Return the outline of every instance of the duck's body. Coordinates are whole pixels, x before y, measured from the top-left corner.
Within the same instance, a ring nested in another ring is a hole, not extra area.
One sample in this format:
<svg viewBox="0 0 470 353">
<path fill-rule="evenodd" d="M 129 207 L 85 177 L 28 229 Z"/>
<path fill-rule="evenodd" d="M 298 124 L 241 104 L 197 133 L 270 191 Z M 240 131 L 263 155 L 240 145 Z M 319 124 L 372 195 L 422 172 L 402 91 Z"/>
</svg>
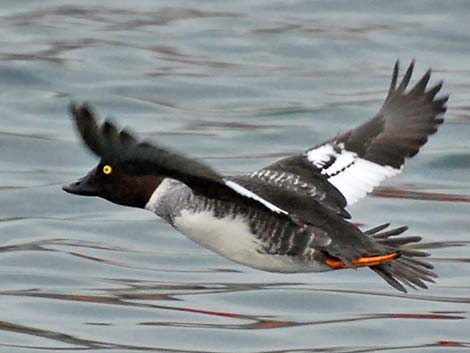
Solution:
<svg viewBox="0 0 470 353">
<path fill-rule="evenodd" d="M 82 195 L 100 196 L 118 204 L 143 208 L 152 211 L 195 242 L 236 262 L 266 271 L 279 272 L 317 272 L 335 269 L 368 266 L 396 288 L 405 292 L 403 285 L 426 287 L 424 281 L 432 282 L 433 273 L 431 264 L 416 258 L 428 255 L 413 248 L 413 243 L 419 242 L 419 237 L 394 237 L 406 231 L 406 227 L 385 231 L 386 225 L 364 232 L 348 221 L 349 215 L 345 208 L 369 192 L 384 179 L 399 173 L 406 158 L 414 155 L 441 123 L 447 98 L 435 99 L 441 83 L 425 91 L 431 72 L 426 73 L 413 89 L 406 92 L 413 68 L 413 63 L 397 88 L 398 64 L 395 68 L 389 92 L 382 108 L 374 118 L 361 126 L 302 153 L 279 161 L 260 170 L 244 175 L 223 177 L 205 165 L 153 145 L 138 142 L 127 131 L 118 132 L 108 121 L 99 128 L 88 106 L 72 107 L 72 112 L 82 137 L 89 148 L 102 159 L 100 164 L 82 180 L 65 188 L 69 192 Z"/>
<path fill-rule="evenodd" d="M 315 231 L 311 226 L 308 233 L 312 244 L 299 245 L 299 227 L 286 219 L 278 217 L 267 211 L 239 206 L 236 202 L 217 200 L 194 194 L 190 188 L 174 179 L 166 178 L 155 191 L 145 208 L 164 219 L 175 228 L 190 239 L 203 246 L 238 263 L 262 270 L 276 272 L 311 272 L 326 271 L 332 269 L 325 264 L 312 260 L 315 252 L 312 245 L 321 241 L 315 239 Z M 323 236 L 323 241 L 328 242 L 330 238 Z"/>
</svg>

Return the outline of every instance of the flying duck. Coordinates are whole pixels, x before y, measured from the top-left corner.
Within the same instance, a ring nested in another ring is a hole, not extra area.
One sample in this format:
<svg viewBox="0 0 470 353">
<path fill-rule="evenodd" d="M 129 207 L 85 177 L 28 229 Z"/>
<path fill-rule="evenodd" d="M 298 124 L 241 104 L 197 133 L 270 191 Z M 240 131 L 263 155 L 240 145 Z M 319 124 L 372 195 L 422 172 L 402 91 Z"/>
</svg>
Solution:
<svg viewBox="0 0 470 353">
<path fill-rule="evenodd" d="M 386 224 L 364 231 L 349 221 L 350 216 L 345 208 L 364 196 L 385 179 L 401 172 L 405 159 L 414 156 L 443 121 L 448 96 L 436 97 L 442 86 L 442 82 L 428 88 L 431 71 L 427 71 L 412 88 L 408 88 L 414 66 L 413 61 L 398 84 L 399 66 L 398 60 L 394 67 L 390 86 L 383 105 L 373 118 L 360 126 L 332 138 L 299 154 L 285 158 L 256 171 L 240 175 L 224 176 L 206 164 L 157 145 L 152 142 L 140 141 L 127 129 L 121 130 L 108 120 L 98 124 L 95 114 L 89 105 L 72 103 L 70 109 L 76 127 L 84 143 L 101 161 L 84 177 L 63 188 L 68 193 L 85 196 L 97 196 L 120 205 L 142 208 L 153 212 L 195 242 L 238 263 L 265 271 L 286 273 L 303 272 L 316 272 L 364 267 L 370 268 L 396 289 L 406 293 L 405 286 L 427 288 L 426 282 L 432 282 L 436 275 L 431 264 L 424 259 L 430 255 L 416 246 L 422 237 L 401 235 L 408 229 L 404 226 L 392 229 Z"/>
</svg>

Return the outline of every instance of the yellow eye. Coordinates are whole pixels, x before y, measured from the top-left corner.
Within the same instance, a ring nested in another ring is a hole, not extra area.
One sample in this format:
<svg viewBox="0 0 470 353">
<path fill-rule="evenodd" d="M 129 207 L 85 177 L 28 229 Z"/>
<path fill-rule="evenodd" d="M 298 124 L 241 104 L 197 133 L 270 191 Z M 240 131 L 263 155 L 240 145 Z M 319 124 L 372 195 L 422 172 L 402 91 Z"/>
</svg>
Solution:
<svg viewBox="0 0 470 353">
<path fill-rule="evenodd" d="M 112 173 L 112 171 L 113 171 L 111 166 L 107 165 L 105 165 L 102 170 L 104 174 L 108 175 Z"/>
</svg>

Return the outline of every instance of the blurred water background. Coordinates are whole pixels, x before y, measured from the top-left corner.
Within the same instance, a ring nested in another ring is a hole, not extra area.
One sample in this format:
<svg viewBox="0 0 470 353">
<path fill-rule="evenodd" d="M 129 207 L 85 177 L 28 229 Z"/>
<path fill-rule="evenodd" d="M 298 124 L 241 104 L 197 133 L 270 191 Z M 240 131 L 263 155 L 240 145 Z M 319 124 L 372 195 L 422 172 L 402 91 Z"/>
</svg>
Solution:
<svg viewBox="0 0 470 353">
<path fill-rule="evenodd" d="M 211 0 L 70 2 L 65 0 L 23 1 L 2 0 L 0 12 L 0 352 L 65 352 L 69 351 L 110 352 L 418 352 L 470 352 L 470 249 L 470 182 L 470 3 L 466 1 L 341 1 L 261 0 L 219 1 Z M 194 244 L 146 211 L 119 207 L 100 199 L 74 197 L 61 191 L 61 185 L 76 180 L 97 162 L 79 143 L 67 112 L 70 100 L 89 101 L 103 117 L 109 114 L 143 135 L 179 151 L 205 160 L 225 173 L 248 172 L 320 142 L 371 117 L 379 107 L 387 91 L 393 64 L 398 57 L 403 67 L 416 57 L 415 79 L 432 66 L 434 82 L 444 79 L 444 92 L 451 94 L 446 122 L 417 157 L 407 164 L 405 172 L 350 209 L 355 222 L 371 226 L 386 222 L 410 225 L 410 234 L 418 234 L 434 244 L 432 260 L 441 278 L 428 290 L 403 294 L 396 292 L 370 271 L 340 271 L 335 273 L 282 275 L 263 272 L 237 265 Z"/>
</svg>

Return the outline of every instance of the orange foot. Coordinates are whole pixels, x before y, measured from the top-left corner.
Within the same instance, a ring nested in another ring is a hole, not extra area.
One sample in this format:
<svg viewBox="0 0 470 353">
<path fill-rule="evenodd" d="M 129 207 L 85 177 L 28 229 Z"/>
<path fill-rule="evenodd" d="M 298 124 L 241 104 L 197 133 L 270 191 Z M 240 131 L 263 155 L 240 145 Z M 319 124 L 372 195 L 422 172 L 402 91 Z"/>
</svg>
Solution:
<svg viewBox="0 0 470 353">
<path fill-rule="evenodd" d="M 389 262 L 399 257 L 401 255 L 398 253 L 392 253 L 386 255 L 367 257 L 363 257 L 358 259 L 351 262 L 352 267 L 356 268 L 357 267 L 373 266 Z M 350 268 L 345 263 L 338 259 L 332 258 L 327 258 L 326 264 L 333 269 L 339 269 Z"/>
</svg>

